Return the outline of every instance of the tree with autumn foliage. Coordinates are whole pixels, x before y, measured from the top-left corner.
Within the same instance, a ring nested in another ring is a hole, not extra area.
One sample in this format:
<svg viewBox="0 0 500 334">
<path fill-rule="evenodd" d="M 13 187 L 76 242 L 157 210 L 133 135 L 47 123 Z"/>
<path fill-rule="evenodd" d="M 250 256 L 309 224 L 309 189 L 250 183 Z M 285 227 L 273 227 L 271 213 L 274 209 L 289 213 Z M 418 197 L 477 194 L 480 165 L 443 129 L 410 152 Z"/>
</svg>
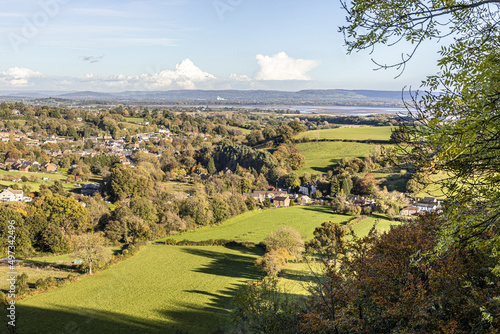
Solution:
<svg viewBox="0 0 500 334">
<path fill-rule="evenodd" d="M 442 217 L 435 215 L 426 215 L 411 224 L 405 224 L 391 228 L 388 232 L 379 235 L 374 227 L 366 237 L 357 237 L 353 232 L 345 248 L 338 266 L 325 262 L 326 272 L 323 280 L 313 289 L 309 304 L 310 311 L 303 315 L 303 331 L 309 333 L 477 333 L 496 332 L 500 327 L 500 305 L 496 298 L 500 292 L 497 276 L 491 270 L 496 264 L 497 260 L 489 255 L 491 250 L 484 247 L 454 248 L 445 257 L 433 258 L 427 254 L 432 254 L 437 244 L 440 230 L 445 222 Z"/>
</svg>

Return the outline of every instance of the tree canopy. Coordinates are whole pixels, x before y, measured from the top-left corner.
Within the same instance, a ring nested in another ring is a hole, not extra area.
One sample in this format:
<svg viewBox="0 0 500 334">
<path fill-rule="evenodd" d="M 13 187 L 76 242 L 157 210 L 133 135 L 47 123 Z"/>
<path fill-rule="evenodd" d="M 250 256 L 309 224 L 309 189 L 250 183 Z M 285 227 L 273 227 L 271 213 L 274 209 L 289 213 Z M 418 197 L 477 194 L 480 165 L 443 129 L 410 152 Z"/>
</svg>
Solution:
<svg viewBox="0 0 500 334">
<path fill-rule="evenodd" d="M 407 150 L 408 161 L 419 173 L 448 175 L 441 182 L 450 203 L 446 212 L 449 223 L 438 246 L 439 250 L 447 250 L 451 245 L 470 244 L 481 240 L 476 237 L 495 229 L 500 221 L 500 69 L 499 65 L 500 55 L 500 1 L 486 0 L 457 1 L 453 0 L 420 0 L 374 1 L 359 0 L 350 2 L 341 1 L 347 12 L 348 24 L 340 29 L 344 34 L 349 53 L 356 50 L 372 49 L 382 44 L 390 46 L 401 41 L 412 44 L 412 49 L 401 57 L 401 61 L 388 65 L 374 59 L 380 68 L 396 67 L 402 70 L 424 40 L 450 41 L 448 45 L 442 45 L 438 65 L 440 70 L 423 81 L 421 92 L 415 92 L 411 101 L 406 101 L 410 116 L 414 119 L 412 126 L 403 126 L 398 130 L 402 148 Z M 441 39 L 450 35 L 453 39 Z"/>
</svg>

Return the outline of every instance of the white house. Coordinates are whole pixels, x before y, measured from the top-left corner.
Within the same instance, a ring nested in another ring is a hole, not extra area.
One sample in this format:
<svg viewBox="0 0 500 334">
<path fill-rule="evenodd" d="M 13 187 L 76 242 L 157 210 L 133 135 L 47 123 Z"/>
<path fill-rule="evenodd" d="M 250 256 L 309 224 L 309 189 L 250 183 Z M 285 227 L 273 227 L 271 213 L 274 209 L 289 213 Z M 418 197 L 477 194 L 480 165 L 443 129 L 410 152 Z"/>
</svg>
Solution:
<svg viewBox="0 0 500 334">
<path fill-rule="evenodd" d="M 437 211 L 440 207 L 440 205 L 436 198 L 430 197 L 425 197 L 424 199 L 419 201 L 414 204 L 414 206 L 420 209 L 420 212 L 432 212 Z"/>
<path fill-rule="evenodd" d="M 9 187 L 1 192 L 0 195 L 0 201 L 4 202 L 19 201 L 23 201 L 23 191 L 21 190 L 14 190 Z"/>
</svg>

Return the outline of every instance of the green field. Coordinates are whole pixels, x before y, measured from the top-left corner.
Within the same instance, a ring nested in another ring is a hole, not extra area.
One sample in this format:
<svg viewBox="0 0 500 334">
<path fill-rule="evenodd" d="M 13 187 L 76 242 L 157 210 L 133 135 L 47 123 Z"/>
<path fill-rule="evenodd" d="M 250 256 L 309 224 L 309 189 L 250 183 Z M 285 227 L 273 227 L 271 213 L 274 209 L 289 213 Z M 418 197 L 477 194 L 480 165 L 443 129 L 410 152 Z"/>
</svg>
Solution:
<svg viewBox="0 0 500 334">
<path fill-rule="evenodd" d="M 261 210 L 256 210 L 236 216 L 224 222 L 219 226 L 209 226 L 200 228 L 196 230 L 183 233 L 169 238 L 180 241 L 186 239 L 192 241 L 200 241 L 212 239 L 225 239 L 243 241 L 249 241 L 257 243 L 263 241 L 270 232 L 282 226 L 290 226 L 296 229 L 308 239 L 312 238 L 313 232 L 315 228 L 325 221 L 347 222 L 352 217 L 348 216 L 337 216 L 333 214 L 329 208 L 320 206 L 295 206 L 288 208 Z"/>
<path fill-rule="evenodd" d="M 181 330 L 185 333 L 209 333 L 228 327 L 231 321 L 232 299 L 237 288 L 249 280 L 255 280 L 261 277 L 254 267 L 254 261 L 263 254 L 261 248 L 234 248 L 218 246 L 177 246 L 149 245 L 136 255 L 92 276 L 88 276 L 66 286 L 35 295 L 17 303 L 18 328 L 21 333 L 63 333 L 69 329 L 82 333 L 172 333 Z M 314 206 L 296 206 L 290 208 L 253 211 L 233 218 L 219 226 L 207 227 L 175 236 L 177 240 L 187 239 L 196 241 L 220 238 L 246 240 L 257 242 L 262 241 L 269 232 L 281 226 L 292 226 L 301 232 L 307 240 L 311 238 L 314 228 L 328 220 L 345 223 L 353 217 L 342 215 L 333 215 L 328 207 Z M 307 294 L 307 286 L 314 280 L 311 271 L 319 272 L 318 264 L 291 264 L 284 273 L 280 283 L 289 291 L 295 294 Z M 379 220 L 378 230 L 388 230 L 392 223 L 383 217 L 373 216 L 357 224 L 353 228 L 358 235 L 366 234 L 375 221 Z M 53 276 L 66 277 L 67 272 L 58 276 L 52 272 L 40 273 L 41 277 Z M 64 261 L 70 259 L 67 255 L 46 259 Z M 32 260 L 45 261 L 45 257 Z M 31 273 L 27 273 L 31 277 L 38 277 Z"/>
<path fill-rule="evenodd" d="M 0 180 L 0 186 L 10 187 L 16 184 L 21 188 L 24 184 L 28 184 L 32 187 L 32 191 L 39 191 L 40 185 L 44 184 L 48 186 L 52 185 L 56 180 L 61 181 L 63 188 L 67 191 L 72 191 L 78 188 L 75 183 L 66 183 L 67 175 L 66 173 L 45 173 L 37 172 L 35 173 L 29 172 L 7 171 L 0 169 L 0 178 L 1 178 L 5 175 L 12 175 L 18 178 L 25 176 L 29 178 L 34 175 L 39 179 L 37 182 L 17 182 L 4 180 Z M 88 182 L 77 182 L 80 184 L 85 184 L 91 182 L 95 182 L 100 183 L 101 177 L 96 175 L 92 175 L 92 179 Z M 42 180 L 43 177 L 47 177 L 51 179 L 47 181 Z"/>
<path fill-rule="evenodd" d="M 188 194 L 192 194 L 195 190 L 195 189 L 194 185 L 189 183 L 175 182 L 167 182 L 169 183 L 164 183 L 166 190 L 170 193 L 174 193 L 179 192 Z"/>
<path fill-rule="evenodd" d="M 31 263 L 39 265 L 56 264 L 69 264 L 77 258 L 71 253 L 66 254 L 58 255 L 53 255 L 34 257 L 23 259 L 25 263 Z M 114 254 L 120 253 L 121 247 L 116 246 L 112 246 L 107 248 Z"/>
<path fill-rule="evenodd" d="M 124 117 L 127 122 L 133 123 L 144 122 L 144 118 L 140 117 Z"/>
<path fill-rule="evenodd" d="M 237 130 L 241 131 L 243 135 L 247 135 L 247 134 L 251 133 L 252 130 L 251 130 L 244 128 L 233 126 L 229 126 L 232 128 L 236 130 Z"/>
<path fill-rule="evenodd" d="M 38 279 L 43 278 L 45 279 L 49 277 L 60 278 L 66 278 L 70 273 L 76 275 L 78 273 L 71 272 L 64 270 L 47 269 L 43 269 L 27 267 L 17 267 L 16 270 L 18 277 L 24 273 L 28 276 L 28 282 L 32 287 Z M 0 266 L 0 277 L 7 278 L 12 270 L 10 270 L 8 266 Z M 4 292 L 8 291 L 9 287 L 9 283 L 6 279 L 2 279 L 0 282 L 0 290 L 3 290 Z"/>
<path fill-rule="evenodd" d="M 338 128 L 332 129 L 328 129 L 316 130 L 305 132 L 300 134 L 295 138 L 301 138 L 305 137 L 312 140 L 317 139 L 342 140 L 389 140 L 393 129 L 396 128 L 391 126 L 375 127 L 364 126 L 360 127 Z"/>
<path fill-rule="evenodd" d="M 179 329 L 184 333 L 213 333 L 216 329 L 225 327 L 229 323 L 232 304 L 231 300 L 235 290 L 249 279 L 254 280 L 260 278 L 252 263 L 261 255 L 258 249 L 210 247 L 148 246 L 133 257 L 93 276 L 89 276 L 69 285 L 31 297 L 16 304 L 17 326 L 20 333 L 66 333 L 70 327 L 74 333 L 174 333 Z"/>
<path fill-rule="evenodd" d="M 184 240 L 197 241 L 201 241 L 213 239 L 223 239 L 243 241 L 249 241 L 257 243 L 262 242 L 270 232 L 284 226 L 290 226 L 299 231 L 306 241 L 313 237 L 314 229 L 326 221 L 332 221 L 340 223 L 346 223 L 352 219 L 352 216 L 342 215 L 336 215 L 332 213 L 329 207 L 321 206 L 294 206 L 294 207 L 264 210 L 256 210 L 239 215 L 230 219 L 218 226 L 209 226 L 179 234 L 174 236 L 161 239 L 173 239 L 179 241 Z M 358 235 L 365 235 L 378 218 L 380 229 L 388 229 L 392 222 L 381 216 L 373 216 L 357 224 L 353 228 Z"/>
<path fill-rule="evenodd" d="M 305 172 L 312 174 L 325 173 L 330 170 L 343 158 L 353 158 L 357 157 L 362 158 L 369 155 L 371 149 L 374 145 L 364 143 L 350 142 L 310 142 L 306 143 L 300 143 L 295 146 L 306 159 L 306 166 L 300 170 L 298 170 L 299 175 L 301 175 Z"/>
</svg>

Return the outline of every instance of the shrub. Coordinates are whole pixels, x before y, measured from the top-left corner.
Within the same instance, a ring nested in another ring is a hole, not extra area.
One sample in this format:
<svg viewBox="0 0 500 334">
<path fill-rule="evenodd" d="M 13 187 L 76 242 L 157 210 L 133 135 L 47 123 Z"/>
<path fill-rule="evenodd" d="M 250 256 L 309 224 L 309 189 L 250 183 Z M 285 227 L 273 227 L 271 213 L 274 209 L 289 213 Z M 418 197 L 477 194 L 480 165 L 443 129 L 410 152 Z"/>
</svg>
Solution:
<svg viewBox="0 0 500 334">
<path fill-rule="evenodd" d="M 267 253 L 261 258 L 256 260 L 255 265 L 259 270 L 266 272 L 268 276 L 275 276 L 285 268 L 287 261 L 291 259 L 290 255 L 287 250 L 281 248 L 279 249 L 274 249 Z"/>
<path fill-rule="evenodd" d="M 277 229 L 269 234 L 264 241 L 266 245 L 268 250 L 277 249 L 283 249 L 287 251 L 292 258 L 297 259 L 301 258 L 302 252 L 304 249 L 304 242 L 299 232 L 293 228 L 289 226 L 285 226 Z"/>
<path fill-rule="evenodd" d="M 36 288 L 36 289 L 43 290 L 47 288 L 47 282 L 42 278 L 41 278 L 37 280 L 35 284 Z"/>
</svg>

